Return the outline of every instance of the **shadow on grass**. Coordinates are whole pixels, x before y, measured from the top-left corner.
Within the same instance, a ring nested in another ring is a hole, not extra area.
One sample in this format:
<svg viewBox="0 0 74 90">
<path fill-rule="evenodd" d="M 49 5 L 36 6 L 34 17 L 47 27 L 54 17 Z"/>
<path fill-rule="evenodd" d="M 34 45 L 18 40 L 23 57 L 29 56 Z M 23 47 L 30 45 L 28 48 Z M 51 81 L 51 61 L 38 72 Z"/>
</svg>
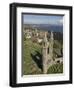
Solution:
<svg viewBox="0 0 74 90">
<path fill-rule="evenodd" d="M 31 56 L 32 58 L 40 69 L 43 71 L 42 66 L 42 56 L 37 50 L 35 55 L 31 53 Z"/>
</svg>

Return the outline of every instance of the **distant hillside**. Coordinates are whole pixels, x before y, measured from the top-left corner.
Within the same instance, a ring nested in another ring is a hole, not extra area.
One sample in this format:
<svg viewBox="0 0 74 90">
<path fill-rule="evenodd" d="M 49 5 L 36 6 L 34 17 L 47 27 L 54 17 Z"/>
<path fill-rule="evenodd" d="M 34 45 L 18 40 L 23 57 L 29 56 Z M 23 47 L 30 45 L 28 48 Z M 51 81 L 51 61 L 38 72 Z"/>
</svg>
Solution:
<svg viewBox="0 0 74 90">
<path fill-rule="evenodd" d="M 44 30 L 56 32 L 60 32 L 63 33 L 63 25 L 57 25 L 45 24 L 24 24 L 23 27 L 26 28 L 33 28 L 31 29 L 36 28 L 40 30 Z"/>
</svg>

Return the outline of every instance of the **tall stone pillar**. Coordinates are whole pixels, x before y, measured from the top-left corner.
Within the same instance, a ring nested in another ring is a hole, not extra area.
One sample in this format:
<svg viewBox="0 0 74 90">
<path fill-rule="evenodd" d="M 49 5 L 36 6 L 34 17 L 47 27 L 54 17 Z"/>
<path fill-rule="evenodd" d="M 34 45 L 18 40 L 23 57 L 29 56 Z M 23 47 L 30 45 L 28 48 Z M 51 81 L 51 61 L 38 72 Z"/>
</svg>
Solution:
<svg viewBox="0 0 74 90">
<path fill-rule="evenodd" d="M 53 58 L 53 40 L 54 40 L 53 36 L 53 32 L 51 32 L 50 41 L 50 48 L 49 53 L 52 60 Z"/>
<path fill-rule="evenodd" d="M 43 55 L 42 59 L 43 61 L 43 73 L 46 74 L 47 72 L 47 59 L 48 61 L 47 56 L 47 49 L 48 48 L 44 47 L 43 48 L 42 54 L 43 52 L 42 56 Z"/>
<path fill-rule="evenodd" d="M 46 74 L 47 72 L 47 67 L 48 55 L 47 54 L 48 46 L 47 42 L 48 44 L 47 39 L 47 33 L 45 32 L 44 40 L 43 41 L 43 45 L 42 54 L 43 66 L 43 73 Z"/>
</svg>

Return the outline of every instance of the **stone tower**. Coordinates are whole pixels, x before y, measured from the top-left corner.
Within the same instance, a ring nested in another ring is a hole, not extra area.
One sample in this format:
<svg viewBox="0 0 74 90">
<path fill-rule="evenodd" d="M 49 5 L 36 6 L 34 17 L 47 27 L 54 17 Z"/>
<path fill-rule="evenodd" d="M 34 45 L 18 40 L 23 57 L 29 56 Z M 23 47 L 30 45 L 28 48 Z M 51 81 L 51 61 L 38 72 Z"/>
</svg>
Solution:
<svg viewBox="0 0 74 90">
<path fill-rule="evenodd" d="M 50 39 L 50 48 L 49 51 L 50 57 L 53 61 L 53 40 L 54 40 L 53 36 L 53 32 L 51 32 Z"/>
<path fill-rule="evenodd" d="M 49 47 L 49 43 L 47 39 L 47 33 L 46 31 L 44 37 L 43 41 L 43 45 L 42 54 L 43 66 L 43 73 L 46 74 L 48 69 L 50 65 L 48 64 L 51 64 L 53 59 L 53 32 L 51 32 L 50 37 L 50 45 Z M 50 60 L 50 63 L 47 62 Z M 49 48 L 49 52 L 48 54 L 48 50 Z"/>
<path fill-rule="evenodd" d="M 47 72 L 47 67 L 48 57 L 47 53 L 48 47 L 47 34 L 47 33 L 46 31 L 44 37 L 43 41 L 43 45 L 42 54 L 43 66 L 43 73 L 46 74 Z"/>
</svg>

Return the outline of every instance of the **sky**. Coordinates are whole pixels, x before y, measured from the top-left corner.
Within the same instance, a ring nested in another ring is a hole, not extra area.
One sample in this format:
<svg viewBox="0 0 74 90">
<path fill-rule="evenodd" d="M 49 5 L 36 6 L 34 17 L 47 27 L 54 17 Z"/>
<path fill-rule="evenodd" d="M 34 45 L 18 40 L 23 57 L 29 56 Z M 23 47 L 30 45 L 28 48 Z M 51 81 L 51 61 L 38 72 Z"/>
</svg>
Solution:
<svg viewBox="0 0 74 90">
<path fill-rule="evenodd" d="M 41 15 L 27 14 L 23 14 L 22 18 L 23 16 L 23 24 L 56 24 L 54 25 L 58 24 L 56 25 L 62 25 L 63 23 L 63 16 L 57 15 Z"/>
</svg>

